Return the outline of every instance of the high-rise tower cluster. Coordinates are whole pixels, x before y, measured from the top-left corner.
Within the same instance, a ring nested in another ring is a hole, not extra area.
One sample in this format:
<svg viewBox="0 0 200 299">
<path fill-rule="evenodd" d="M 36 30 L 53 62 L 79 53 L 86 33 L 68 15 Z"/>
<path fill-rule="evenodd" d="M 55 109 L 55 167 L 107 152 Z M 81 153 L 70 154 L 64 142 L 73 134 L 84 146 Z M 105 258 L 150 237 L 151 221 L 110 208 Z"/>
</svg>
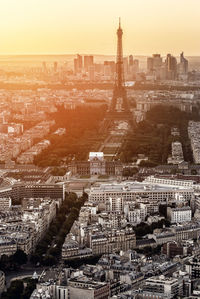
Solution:
<svg viewBox="0 0 200 299">
<path fill-rule="evenodd" d="M 156 80 L 183 80 L 187 79 L 188 71 L 188 61 L 184 56 L 183 51 L 180 55 L 180 62 L 178 63 L 176 57 L 168 53 L 164 62 L 160 54 L 153 54 L 153 56 L 147 58 L 147 75 L 153 76 Z"/>
</svg>

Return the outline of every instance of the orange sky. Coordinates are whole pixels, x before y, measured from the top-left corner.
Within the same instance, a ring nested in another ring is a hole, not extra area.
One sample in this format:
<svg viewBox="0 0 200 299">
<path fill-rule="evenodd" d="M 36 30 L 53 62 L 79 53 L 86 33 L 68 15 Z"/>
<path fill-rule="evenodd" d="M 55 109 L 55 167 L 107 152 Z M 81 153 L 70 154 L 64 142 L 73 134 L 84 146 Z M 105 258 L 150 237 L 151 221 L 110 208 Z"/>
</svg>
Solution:
<svg viewBox="0 0 200 299">
<path fill-rule="evenodd" d="M 200 0 L 86 0 L 0 0 L 0 54 L 70 54 L 81 53 L 114 54 L 116 51 L 116 30 L 118 23 L 118 17 L 121 16 L 124 33 L 124 54 L 144 54 L 161 53 L 162 55 L 170 52 L 176 55 L 183 51 L 188 55 L 200 55 Z"/>
</svg>

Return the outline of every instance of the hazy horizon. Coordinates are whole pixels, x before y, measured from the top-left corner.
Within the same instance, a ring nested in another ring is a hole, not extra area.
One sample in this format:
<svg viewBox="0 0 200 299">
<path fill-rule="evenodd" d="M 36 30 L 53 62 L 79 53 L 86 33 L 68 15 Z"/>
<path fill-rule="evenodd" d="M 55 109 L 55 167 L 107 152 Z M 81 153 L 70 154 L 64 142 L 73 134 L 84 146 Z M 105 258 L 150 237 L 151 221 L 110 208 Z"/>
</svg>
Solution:
<svg viewBox="0 0 200 299">
<path fill-rule="evenodd" d="M 176 56 L 184 50 L 185 56 L 197 56 L 200 51 L 200 27 L 198 23 L 200 15 L 200 3 L 196 0 L 126 0 L 122 2 L 118 0 L 103 1 L 81 0 L 68 1 L 62 0 L 20 0 L 0 0 L 1 4 L 0 18 L 1 34 L 1 39 L 0 54 L 5 55 L 56 55 L 61 55 L 70 54 L 76 52 L 88 54 L 91 53 L 102 55 L 108 53 L 113 56 L 116 52 L 116 31 L 118 24 L 118 17 L 120 16 L 122 20 L 122 26 L 124 33 L 123 39 L 124 43 L 124 53 L 131 54 L 139 53 L 146 56 L 152 53 L 171 53 Z"/>
</svg>

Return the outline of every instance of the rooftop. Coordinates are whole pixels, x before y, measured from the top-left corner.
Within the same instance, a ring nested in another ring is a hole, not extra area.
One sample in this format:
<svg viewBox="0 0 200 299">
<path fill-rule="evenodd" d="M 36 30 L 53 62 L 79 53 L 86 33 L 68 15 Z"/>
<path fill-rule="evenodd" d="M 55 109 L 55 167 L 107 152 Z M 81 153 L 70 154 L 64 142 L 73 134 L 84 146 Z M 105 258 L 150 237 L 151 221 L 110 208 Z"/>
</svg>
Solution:
<svg viewBox="0 0 200 299">
<path fill-rule="evenodd" d="M 156 184 L 152 184 L 140 182 L 134 182 L 136 181 L 132 182 L 127 182 L 116 184 L 118 183 L 108 184 L 102 184 L 98 187 L 93 187 L 92 186 L 91 191 L 100 191 L 104 192 L 109 191 L 117 192 L 132 191 L 164 191 L 187 190 L 192 191 L 191 187 L 190 189 L 183 186 L 175 186 Z"/>
</svg>

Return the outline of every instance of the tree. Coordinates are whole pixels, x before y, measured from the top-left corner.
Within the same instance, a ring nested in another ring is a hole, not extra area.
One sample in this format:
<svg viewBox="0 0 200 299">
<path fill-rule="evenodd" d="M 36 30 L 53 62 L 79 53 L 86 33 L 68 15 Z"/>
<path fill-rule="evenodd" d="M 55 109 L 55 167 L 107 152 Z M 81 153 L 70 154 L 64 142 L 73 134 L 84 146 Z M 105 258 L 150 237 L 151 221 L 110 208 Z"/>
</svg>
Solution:
<svg viewBox="0 0 200 299">
<path fill-rule="evenodd" d="M 43 264 L 47 266 L 51 266 L 55 264 L 56 264 L 57 261 L 55 257 L 51 255 L 47 255 L 44 257 Z"/>
<path fill-rule="evenodd" d="M 22 265 L 27 263 L 27 256 L 25 252 L 20 249 L 18 249 L 13 256 L 13 262 L 17 264 Z"/>
<path fill-rule="evenodd" d="M 190 112 L 185 112 L 175 107 L 171 106 L 158 105 L 151 108 L 151 110 L 146 113 L 146 117 L 145 121 L 140 122 L 135 128 L 133 132 L 128 134 L 125 143 L 121 146 L 119 157 L 124 162 L 132 162 L 133 157 L 137 156 L 139 154 L 143 154 L 149 158 L 149 160 L 156 164 L 163 164 L 167 162 L 167 158 L 171 152 L 171 145 L 172 141 L 176 140 L 171 134 L 171 128 L 175 126 L 179 128 L 180 134 L 179 139 L 183 146 L 184 157 L 185 161 L 189 161 L 192 162 L 193 160 L 191 148 L 187 130 L 189 120 L 198 120 L 200 119 L 198 110 Z M 144 167 L 152 167 L 152 165 L 144 165 Z"/>
<path fill-rule="evenodd" d="M 32 254 L 30 260 L 33 264 L 35 264 L 40 263 L 42 258 L 40 254 L 39 256 L 39 254 L 35 252 L 35 253 Z"/>
<path fill-rule="evenodd" d="M 24 288 L 23 281 L 19 280 L 18 280 L 11 282 L 11 284 L 8 290 L 7 291 L 7 292 L 2 293 L 1 298 L 2 299 L 18 299 L 20 298 L 22 293 L 23 293 Z"/>
<path fill-rule="evenodd" d="M 148 161 L 142 160 L 139 165 L 141 167 L 153 167 L 157 166 L 157 163 L 156 163 L 152 161 L 146 160 Z"/>
<path fill-rule="evenodd" d="M 137 167 L 133 167 L 129 168 L 131 167 L 127 167 L 123 169 L 123 174 L 121 174 L 125 177 L 130 177 L 137 173 L 138 173 L 138 168 Z"/>
<path fill-rule="evenodd" d="M 99 126 L 105 115 L 106 109 L 107 109 L 105 105 L 100 106 L 99 108 L 93 107 L 78 107 L 74 110 L 66 109 L 62 106 L 57 106 L 57 112 L 53 113 L 49 113 L 49 119 L 54 119 L 55 121 L 54 132 L 57 128 L 61 127 L 66 129 L 67 133 L 66 135 L 59 136 L 55 136 L 55 134 L 49 134 L 48 138 L 52 144 L 48 148 L 42 151 L 39 155 L 34 158 L 34 163 L 41 166 L 57 166 L 62 165 L 63 158 L 70 162 L 74 156 L 78 160 L 86 159 L 87 156 L 92 143 L 97 141 L 101 138 L 98 135 Z M 62 175 L 58 167 L 53 170 L 53 175 Z M 92 137 L 94 139 L 91 141 Z"/>
<path fill-rule="evenodd" d="M 21 296 L 21 299 L 30 299 L 30 297 L 33 292 L 36 288 L 36 283 L 38 282 L 34 279 L 30 279 L 27 281 L 27 285 L 23 292 Z"/>
<path fill-rule="evenodd" d="M 48 232 L 46 233 L 44 237 L 39 243 L 36 248 L 36 252 L 31 255 L 31 261 L 35 264 L 39 263 L 45 265 L 53 265 L 57 263 L 57 258 L 60 254 L 66 236 L 69 232 L 74 222 L 78 217 L 81 207 L 87 199 L 89 197 L 85 192 L 79 199 L 75 193 L 66 194 L 64 201 L 63 201 L 53 222 L 50 224 Z"/>
</svg>

